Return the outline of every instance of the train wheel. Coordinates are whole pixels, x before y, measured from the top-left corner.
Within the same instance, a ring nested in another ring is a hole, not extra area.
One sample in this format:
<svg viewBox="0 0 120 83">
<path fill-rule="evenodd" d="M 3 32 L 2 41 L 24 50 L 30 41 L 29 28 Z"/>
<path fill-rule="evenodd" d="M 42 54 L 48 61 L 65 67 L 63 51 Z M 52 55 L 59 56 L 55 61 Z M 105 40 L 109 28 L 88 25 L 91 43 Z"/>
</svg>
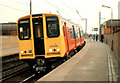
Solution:
<svg viewBox="0 0 120 83">
<path fill-rule="evenodd" d="M 66 57 L 67 60 L 71 58 L 70 54 L 69 53 Z"/>
<path fill-rule="evenodd" d="M 63 57 L 62 62 L 65 62 L 67 60 L 64 58 Z"/>
<path fill-rule="evenodd" d="M 74 50 L 75 54 L 77 53 L 77 49 Z"/>
</svg>

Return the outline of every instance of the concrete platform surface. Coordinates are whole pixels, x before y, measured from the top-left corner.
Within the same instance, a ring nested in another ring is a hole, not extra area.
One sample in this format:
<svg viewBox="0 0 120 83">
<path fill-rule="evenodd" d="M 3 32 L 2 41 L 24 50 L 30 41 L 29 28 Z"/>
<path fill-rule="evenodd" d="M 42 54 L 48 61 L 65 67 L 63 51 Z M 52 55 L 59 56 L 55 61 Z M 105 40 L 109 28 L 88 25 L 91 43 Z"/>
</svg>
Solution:
<svg viewBox="0 0 120 83">
<path fill-rule="evenodd" d="M 2 57 L 7 56 L 19 53 L 19 48 L 17 47 L 13 47 L 15 48 L 11 48 L 0 50 L 0 53 L 3 55 L 1 56 L 0 57 Z"/>
<path fill-rule="evenodd" d="M 85 47 L 74 56 L 70 59 L 52 71 L 37 81 L 37 82 L 44 81 L 107 81 L 109 80 L 108 67 L 107 59 L 108 53 L 106 44 L 94 41 L 88 40 L 87 41 Z"/>
<path fill-rule="evenodd" d="M 0 49 L 0 55 L 1 53 L 0 57 L 8 56 L 14 54 L 18 53 L 19 52 L 18 45 L 18 41 L 17 36 L 0 36 L 0 37 L 2 40 L 2 45 Z"/>
</svg>

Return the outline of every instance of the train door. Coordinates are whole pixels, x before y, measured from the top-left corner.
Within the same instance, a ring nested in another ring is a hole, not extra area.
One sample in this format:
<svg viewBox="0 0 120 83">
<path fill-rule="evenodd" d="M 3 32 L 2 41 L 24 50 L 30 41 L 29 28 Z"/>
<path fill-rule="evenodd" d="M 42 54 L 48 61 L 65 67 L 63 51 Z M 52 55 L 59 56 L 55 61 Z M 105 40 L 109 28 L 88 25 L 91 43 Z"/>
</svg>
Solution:
<svg viewBox="0 0 120 83">
<path fill-rule="evenodd" d="M 76 46 L 76 38 L 75 27 L 73 26 L 72 25 L 73 29 L 74 36 L 75 44 L 75 48 Z"/>
<path fill-rule="evenodd" d="M 35 51 L 35 55 L 45 55 L 44 41 L 43 27 L 43 19 L 41 18 L 34 18 L 33 21 L 33 27 L 34 41 Z"/>
<path fill-rule="evenodd" d="M 66 39 L 67 45 L 67 52 L 69 50 L 69 46 L 67 34 L 66 23 L 64 21 L 64 31 Z"/>
</svg>

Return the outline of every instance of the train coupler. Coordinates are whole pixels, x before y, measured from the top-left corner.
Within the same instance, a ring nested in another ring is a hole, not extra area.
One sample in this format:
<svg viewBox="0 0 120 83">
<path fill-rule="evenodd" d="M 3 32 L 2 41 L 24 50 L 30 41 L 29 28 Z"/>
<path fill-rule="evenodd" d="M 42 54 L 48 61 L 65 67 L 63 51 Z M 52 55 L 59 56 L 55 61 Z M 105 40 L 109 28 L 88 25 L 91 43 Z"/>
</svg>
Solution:
<svg viewBox="0 0 120 83">
<path fill-rule="evenodd" d="M 46 66 L 45 59 L 38 59 L 37 58 L 36 63 L 37 64 L 33 65 L 33 69 L 37 72 L 41 72 L 46 70 Z"/>
</svg>

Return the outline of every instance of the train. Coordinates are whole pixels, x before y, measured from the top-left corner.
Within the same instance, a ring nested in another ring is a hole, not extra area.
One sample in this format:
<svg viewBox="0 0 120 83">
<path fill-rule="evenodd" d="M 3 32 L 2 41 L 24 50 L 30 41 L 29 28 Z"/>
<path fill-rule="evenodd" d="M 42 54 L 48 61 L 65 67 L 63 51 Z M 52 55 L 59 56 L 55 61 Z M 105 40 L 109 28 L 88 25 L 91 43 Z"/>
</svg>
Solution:
<svg viewBox="0 0 120 83">
<path fill-rule="evenodd" d="M 81 36 L 81 32 L 80 27 L 64 18 L 61 16 L 55 14 L 43 13 L 41 14 L 37 14 L 29 15 L 22 17 L 17 20 L 17 31 L 19 47 L 19 58 L 20 60 L 24 60 L 29 61 L 29 62 L 36 71 L 44 71 L 46 67 L 46 65 L 49 65 L 51 61 L 52 62 L 62 60 L 64 60 L 70 58 L 72 54 L 77 52 L 85 43 L 84 37 Z"/>
</svg>

